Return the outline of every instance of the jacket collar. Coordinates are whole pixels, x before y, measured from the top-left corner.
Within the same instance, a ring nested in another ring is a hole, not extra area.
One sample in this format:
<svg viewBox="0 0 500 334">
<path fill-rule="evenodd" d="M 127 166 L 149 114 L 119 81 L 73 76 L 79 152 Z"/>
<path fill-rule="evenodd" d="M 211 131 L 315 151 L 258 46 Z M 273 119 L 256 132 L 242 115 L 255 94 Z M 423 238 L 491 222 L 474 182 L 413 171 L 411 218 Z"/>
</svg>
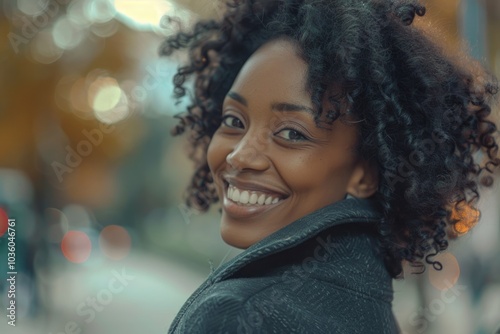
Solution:
<svg viewBox="0 0 500 334">
<path fill-rule="evenodd" d="M 255 261 L 276 253 L 293 247 L 313 237 L 317 234 L 333 226 L 345 224 L 376 223 L 381 220 L 382 215 L 373 199 L 361 199 L 352 197 L 328 205 L 298 219 L 249 247 L 246 250 L 220 266 L 212 272 L 208 279 L 210 285 L 227 278 L 245 266 Z"/>
<path fill-rule="evenodd" d="M 203 291 L 213 284 L 228 278 L 239 270 L 252 263 L 276 253 L 292 248 L 308 240 L 331 227 L 346 224 L 378 223 L 383 216 L 377 209 L 376 203 L 372 200 L 366 199 L 349 198 L 331 204 L 315 211 L 295 221 L 256 243 L 212 272 L 202 285 L 190 296 L 177 315 L 172 324 L 169 333 L 173 333 L 183 315 L 189 307 Z M 369 287 L 373 291 L 384 289 L 382 293 L 387 301 L 392 300 L 392 291 L 389 285 L 390 280 L 388 276 L 380 282 L 375 276 L 376 284 L 362 284 Z M 352 277 L 348 277 L 347 282 L 343 282 L 346 288 L 350 288 Z M 357 290 L 360 290 L 358 285 Z"/>
</svg>

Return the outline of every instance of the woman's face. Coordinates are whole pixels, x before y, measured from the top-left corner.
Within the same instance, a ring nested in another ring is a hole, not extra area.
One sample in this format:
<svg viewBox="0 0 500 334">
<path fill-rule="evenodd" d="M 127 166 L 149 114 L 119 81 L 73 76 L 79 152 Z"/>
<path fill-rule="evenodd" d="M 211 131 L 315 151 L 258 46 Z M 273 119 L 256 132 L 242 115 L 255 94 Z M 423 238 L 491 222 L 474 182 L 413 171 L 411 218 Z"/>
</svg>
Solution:
<svg viewBox="0 0 500 334">
<path fill-rule="evenodd" d="M 315 126 L 311 96 L 305 91 L 307 64 L 295 54 L 296 46 L 288 40 L 273 40 L 262 46 L 251 56 L 240 71 L 223 103 L 222 115 L 223 121 L 213 137 L 208 149 L 208 161 L 222 206 L 221 235 L 225 242 L 235 247 L 246 248 L 297 219 L 329 204 L 343 199 L 348 192 L 356 196 L 365 171 L 353 152 L 357 137 L 357 127 L 337 121 L 326 129 Z"/>
</svg>

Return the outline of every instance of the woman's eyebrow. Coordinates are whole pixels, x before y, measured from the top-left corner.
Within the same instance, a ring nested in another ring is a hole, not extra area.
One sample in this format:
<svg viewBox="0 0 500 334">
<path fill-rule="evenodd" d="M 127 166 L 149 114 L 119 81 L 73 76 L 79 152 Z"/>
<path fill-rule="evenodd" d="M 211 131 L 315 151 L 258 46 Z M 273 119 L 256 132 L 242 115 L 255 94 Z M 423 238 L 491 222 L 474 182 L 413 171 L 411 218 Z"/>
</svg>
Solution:
<svg viewBox="0 0 500 334">
<path fill-rule="evenodd" d="M 229 97 L 233 99 L 246 107 L 248 107 L 248 103 L 246 99 L 244 97 L 237 93 L 233 91 L 231 91 L 226 95 Z"/>
<path fill-rule="evenodd" d="M 310 107 L 305 106 L 296 104 L 281 102 L 275 102 L 273 103 L 272 104 L 272 110 L 278 111 L 281 112 L 285 112 L 304 111 L 310 113 L 314 116 L 314 112 L 312 108 Z"/>
<path fill-rule="evenodd" d="M 271 104 L 272 110 L 283 112 L 287 112 L 304 111 L 310 113 L 314 115 L 314 111 L 313 108 L 306 106 L 297 104 L 282 102 L 274 102 Z M 240 103 L 248 108 L 248 103 L 246 99 L 242 96 L 234 91 L 230 91 L 227 95 L 229 97 Z"/>
</svg>

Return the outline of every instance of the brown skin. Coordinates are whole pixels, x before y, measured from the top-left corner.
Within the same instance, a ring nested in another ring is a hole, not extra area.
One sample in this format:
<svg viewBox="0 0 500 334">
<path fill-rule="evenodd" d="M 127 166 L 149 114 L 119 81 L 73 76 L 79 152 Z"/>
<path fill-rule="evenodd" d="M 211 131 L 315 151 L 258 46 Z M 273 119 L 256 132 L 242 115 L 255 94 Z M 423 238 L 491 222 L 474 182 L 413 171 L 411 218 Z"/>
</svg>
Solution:
<svg viewBox="0 0 500 334">
<path fill-rule="evenodd" d="M 226 243 L 238 248 L 246 248 L 301 217 L 327 205 L 344 199 L 347 193 L 359 198 L 370 197 L 378 188 L 377 172 L 353 153 L 358 133 L 357 125 L 336 121 L 326 129 L 317 127 L 312 114 L 307 111 L 273 110 L 272 103 L 284 103 L 300 105 L 313 110 L 311 96 L 306 90 L 307 63 L 298 56 L 296 43 L 285 39 L 277 39 L 264 44 L 250 57 L 241 70 L 224 101 L 222 110 L 223 122 L 214 135 L 208 149 L 208 163 L 216 184 L 218 195 L 222 202 L 221 235 Z M 224 179 L 228 175 L 246 184 L 241 188 L 273 191 L 281 197 L 281 201 L 254 215 L 244 217 L 228 213 L 224 204 L 233 203 L 225 197 L 227 190 Z M 243 97 L 246 101 L 245 106 L 237 96 Z M 324 98 L 324 108 L 328 107 Z"/>
</svg>

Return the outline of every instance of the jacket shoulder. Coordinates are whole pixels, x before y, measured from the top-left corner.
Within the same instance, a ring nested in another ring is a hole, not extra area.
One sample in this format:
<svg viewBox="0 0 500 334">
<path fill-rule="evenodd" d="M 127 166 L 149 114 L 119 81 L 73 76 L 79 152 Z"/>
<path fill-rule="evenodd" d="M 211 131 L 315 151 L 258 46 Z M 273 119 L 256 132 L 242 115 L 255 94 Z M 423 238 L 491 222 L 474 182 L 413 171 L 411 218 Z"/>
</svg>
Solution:
<svg viewBox="0 0 500 334">
<path fill-rule="evenodd" d="M 258 278 L 256 279 L 232 279 L 217 283 L 210 292 L 204 295 L 193 307 L 176 333 L 187 333 L 191 334 L 212 333 L 224 334 L 229 333 L 316 333 L 367 333 L 373 330 L 379 333 L 398 333 L 397 326 L 389 305 L 355 294 L 348 290 L 328 289 L 318 295 L 318 289 L 307 286 L 291 290 L 283 287 L 284 283 L 279 280 Z M 310 284 L 316 280 L 309 280 Z"/>
<path fill-rule="evenodd" d="M 215 284 L 193 304 L 184 318 L 176 332 L 193 334 L 200 333 L 215 333 L 219 334 L 232 333 L 250 333 L 246 329 L 247 319 L 255 316 L 248 307 L 251 303 L 254 297 L 267 290 L 277 282 L 271 279 L 255 278 L 251 279 L 245 278 L 243 279 L 231 279 L 222 281 Z"/>
<path fill-rule="evenodd" d="M 244 302 L 239 296 L 225 293 L 211 293 L 198 302 L 192 309 L 188 317 L 180 323 L 178 328 L 174 333 L 180 333 L 199 334 L 203 333 L 212 334 L 225 334 L 234 333 L 238 325 L 238 315 Z"/>
<path fill-rule="evenodd" d="M 331 322 L 328 332 L 322 328 L 325 324 L 315 323 L 315 317 L 310 315 L 308 311 L 299 305 L 298 301 L 280 288 L 280 282 L 272 280 L 259 280 L 249 285 L 247 279 L 226 280 L 216 288 L 199 300 L 180 327 L 176 333 L 187 333 L 191 334 L 212 333 L 222 334 L 231 333 L 259 333 L 263 334 L 270 333 L 328 333 L 332 332 L 344 333 L 340 327 L 333 328 Z"/>
</svg>

